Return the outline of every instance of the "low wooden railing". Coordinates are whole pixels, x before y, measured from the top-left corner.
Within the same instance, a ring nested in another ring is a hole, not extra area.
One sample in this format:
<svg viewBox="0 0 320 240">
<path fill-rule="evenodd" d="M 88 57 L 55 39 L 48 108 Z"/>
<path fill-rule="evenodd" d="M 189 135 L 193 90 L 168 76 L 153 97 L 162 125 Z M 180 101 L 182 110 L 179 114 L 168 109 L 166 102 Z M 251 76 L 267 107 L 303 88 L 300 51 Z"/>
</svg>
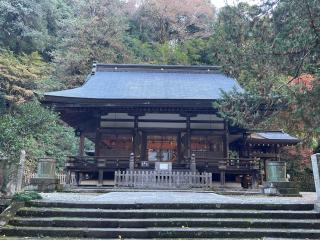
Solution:
<svg viewBox="0 0 320 240">
<path fill-rule="evenodd" d="M 66 165 L 67 169 L 89 170 L 90 168 L 94 169 L 101 168 L 113 170 L 123 169 L 129 169 L 129 162 L 130 156 L 85 156 L 81 157 L 77 156 L 69 156 Z M 195 157 L 196 166 L 205 171 L 209 171 L 213 169 L 219 168 L 223 168 L 227 171 L 252 170 L 256 170 L 260 169 L 261 160 L 254 158 L 216 158 L 212 157 L 208 158 L 199 158 Z M 183 163 L 173 162 L 173 168 L 189 168 L 189 163 Z M 149 167 L 144 167 L 140 166 L 138 158 L 134 158 L 135 168 L 147 168 L 151 169 L 154 163 L 151 162 Z"/>
<path fill-rule="evenodd" d="M 223 168 L 227 170 L 255 170 L 260 169 L 261 163 L 259 159 L 253 158 L 196 158 L 196 162 L 197 166 L 201 166 L 205 169 L 209 169 L 214 167 Z"/>
<path fill-rule="evenodd" d="M 179 172 L 175 171 L 171 172 L 162 172 L 143 170 L 136 170 L 120 171 L 120 170 L 115 172 L 115 186 L 118 187 L 146 188 L 159 189 L 181 189 L 200 188 L 204 188 L 209 189 L 212 185 L 212 174 L 205 172 L 200 173 L 196 172 Z"/>
<path fill-rule="evenodd" d="M 121 168 L 128 168 L 129 166 L 129 156 L 82 156 L 84 157 L 78 156 L 68 156 L 66 164 L 66 168 L 87 168 L 85 169 L 92 168 L 98 168 L 96 167 L 103 168 L 107 168 L 111 169 L 116 168 L 116 169 Z"/>
</svg>

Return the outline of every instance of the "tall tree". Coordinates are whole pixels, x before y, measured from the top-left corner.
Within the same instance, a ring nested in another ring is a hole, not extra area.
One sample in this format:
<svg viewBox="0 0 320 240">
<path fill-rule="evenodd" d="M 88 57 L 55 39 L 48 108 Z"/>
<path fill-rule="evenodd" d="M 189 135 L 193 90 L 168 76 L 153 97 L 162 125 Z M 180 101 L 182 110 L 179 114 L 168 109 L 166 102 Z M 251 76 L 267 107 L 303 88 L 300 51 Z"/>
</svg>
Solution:
<svg viewBox="0 0 320 240">
<path fill-rule="evenodd" d="M 34 95 L 34 91 L 41 90 L 44 81 L 49 78 L 50 73 L 51 69 L 50 65 L 44 62 L 41 56 L 36 52 L 29 54 L 24 54 L 16 55 L 12 52 L 7 50 L 0 50 L 0 88 L 4 99 L 9 103 L 21 103 L 26 101 L 32 99 Z"/>
<path fill-rule="evenodd" d="M 88 73 L 93 61 L 105 62 L 106 63 L 123 62 L 128 58 L 123 42 L 123 36 L 124 32 L 127 28 L 126 18 L 123 9 L 124 3 L 119 0 L 93 0 L 89 2 L 85 0 L 70 0 L 73 8 L 74 14 L 73 18 L 67 19 L 63 24 L 64 26 L 60 33 L 62 40 L 60 45 L 54 56 L 57 70 L 57 75 L 59 79 L 67 79 L 66 84 L 69 86 L 75 86 L 84 81 L 86 73 Z"/>
<path fill-rule="evenodd" d="M 133 30 L 139 33 L 142 41 L 154 41 L 162 43 L 172 40 L 175 41 L 183 41 L 191 38 L 209 36 L 215 13 L 215 9 L 209 0 L 145 0 L 135 5 L 137 8 L 134 15 L 132 16 Z"/>
<path fill-rule="evenodd" d="M 20 53 L 24 52 L 29 54 L 35 51 L 41 52 L 49 58 L 49 53 L 55 46 L 57 34 L 61 20 L 68 17 L 70 9 L 64 0 L 2 0 L 0 3 L 0 30 L 0 47 L 4 48 L 8 48 L 16 53 Z"/>
</svg>

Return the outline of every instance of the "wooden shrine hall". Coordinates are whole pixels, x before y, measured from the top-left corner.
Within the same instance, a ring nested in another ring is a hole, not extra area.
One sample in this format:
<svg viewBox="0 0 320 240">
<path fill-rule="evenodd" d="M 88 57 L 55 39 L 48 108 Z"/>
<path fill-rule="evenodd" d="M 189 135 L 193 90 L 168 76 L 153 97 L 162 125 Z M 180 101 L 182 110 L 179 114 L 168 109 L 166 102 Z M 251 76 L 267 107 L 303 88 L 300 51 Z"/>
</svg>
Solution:
<svg viewBox="0 0 320 240">
<path fill-rule="evenodd" d="M 217 66 L 128 65 L 114 64 L 94 64 L 91 72 L 83 86 L 73 89 L 45 93 L 42 102 L 45 106 L 50 106 L 60 113 L 62 120 L 74 128 L 76 135 L 80 138 L 79 155 L 69 157 L 66 164 L 66 170 L 76 176 L 78 184 L 94 183 L 101 186 L 108 180 L 114 179 L 116 173 L 134 171 L 147 174 L 174 172 L 183 174 L 194 173 L 210 173 L 209 179 L 219 181 L 223 185 L 227 179 L 234 179 L 239 175 L 248 175 L 257 181 L 264 178 L 264 167 L 267 160 L 279 160 L 279 147 L 297 144 L 299 140 L 281 131 L 253 131 L 232 126 L 227 121 L 217 116 L 217 110 L 213 106 L 213 102 L 221 97 L 221 91 L 244 91 L 239 85 L 236 80 L 221 73 Z M 84 149 L 85 137 L 94 143 L 94 149 Z"/>
</svg>

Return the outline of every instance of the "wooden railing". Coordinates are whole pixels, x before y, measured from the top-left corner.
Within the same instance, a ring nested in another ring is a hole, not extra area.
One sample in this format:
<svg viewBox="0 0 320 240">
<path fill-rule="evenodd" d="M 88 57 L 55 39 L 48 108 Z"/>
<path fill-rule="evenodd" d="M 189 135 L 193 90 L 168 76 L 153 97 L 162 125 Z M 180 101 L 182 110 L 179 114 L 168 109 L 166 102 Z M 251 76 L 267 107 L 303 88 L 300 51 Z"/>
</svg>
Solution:
<svg viewBox="0 0 320 240">
<path fill-rule="evenodd" d="M 69 156 L 66 165 L 67 169 L 87 170 L 92 169 L 103 168 L 111 170 L 125 169 L 129 169 L 129 160 L 130 156 L 86 156 L 82 157 L 76 156 Z M 256 170 L 260 169 L 260 160 L 256 158 L 216 158 L 212 157 L 208 158 L 195 158 L 196 166 L 205 171 L 209 171 L 216 168 L 225 168 L 226 171 L 252 170 Z M 148 167 L 143 167 L 139 165 L 141 159 L 135 158 L 135 168 L 153 169 L 154 164 L 152 161 Z M 173 168 L 189 168 L 189 163 L 183 163 L 173 162 Z"/>
<path fill-rule="evenodd" d="M 216 167 L 220 168 L 224 168 L 227 170 L 256 170 L 260 169 L 260 165 L 261 163 L 259 159 L 249 158 L 196 158 L 196 162 L 197 166 L 201 166 L 205 169 L 208 169 Z"/>
<path fill-rule="evenodd" d="M 209 189 L 212 185 L 212 174 L 205 172 L 201 173 L 195 172 L 175 172 L 177 171 L 169 172 L 161 172 L 144 170 L 122 171 L 115 171 L 115 186 L 118 187 L 146 188 L 159 189 L 181 189 L 200 188 L 204 188 Z"/>
<path fill-rule="evenodd" d="M 87 168 L 85 169 L 92 168 L 98 168 L 96 167 L 103 168 L 113 169 L 123 168 L 125 169 L 129 167 L 129 156 L 82 156 L 84 157 L 78 156 L 68 156 L 68 158 L 66 164 L 66 168 Z"/>
</svg>

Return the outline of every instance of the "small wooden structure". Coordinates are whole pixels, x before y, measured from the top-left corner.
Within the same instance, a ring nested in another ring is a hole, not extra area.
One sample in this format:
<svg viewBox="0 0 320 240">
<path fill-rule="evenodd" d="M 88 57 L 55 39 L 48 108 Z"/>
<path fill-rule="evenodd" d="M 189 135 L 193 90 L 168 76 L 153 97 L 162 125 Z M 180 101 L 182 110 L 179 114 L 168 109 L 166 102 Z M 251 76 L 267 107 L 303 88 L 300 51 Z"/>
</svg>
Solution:
<svg viewBox="0 0 320 240">
<path fill-rule="evenodd" d="M 219 116 L 217 110 L 213 106 L 213 102 L 221 98 L 221 91 L 243 91 L 236 80 L 221 73 L 218 66 L 193 66 L 94 64 L 92 71 L 84 85 L 78 88 L 54 92 L 45 93 L 42 101 L 43 105 L 52 106 L 60 113 L 62 120 L 74 128 L 76 134 L 79 138 L 79 154 L 68 158 L 66 168 L 70 173 L 75 174 L 79 185 L 87 180 L 95 179 L 98 185 L 102 185 L 105 179 L 114 179 L 115 174 L 132 169 L 140 170 L 145 173 L 154 171 L 165 163 L 169 163 L 171 172 L 212 173 L 212 180 L 220 180 L 222 186 L 229 179 L 235 179 L 237 175 L 250 175 L 256 182 L 263 175 L 264 161 L 269 160 L 277 160 L 279 156 L 279 147 L 287 145 L 296 144 L 299 140 L 281 131 L 252 131 L 233 126 Z M 94 151 L 85 151 L 84 146 L 85 137 L 94 143 Z M 118 185 L 122 183 L 115 180 Z"/>
</svg>

